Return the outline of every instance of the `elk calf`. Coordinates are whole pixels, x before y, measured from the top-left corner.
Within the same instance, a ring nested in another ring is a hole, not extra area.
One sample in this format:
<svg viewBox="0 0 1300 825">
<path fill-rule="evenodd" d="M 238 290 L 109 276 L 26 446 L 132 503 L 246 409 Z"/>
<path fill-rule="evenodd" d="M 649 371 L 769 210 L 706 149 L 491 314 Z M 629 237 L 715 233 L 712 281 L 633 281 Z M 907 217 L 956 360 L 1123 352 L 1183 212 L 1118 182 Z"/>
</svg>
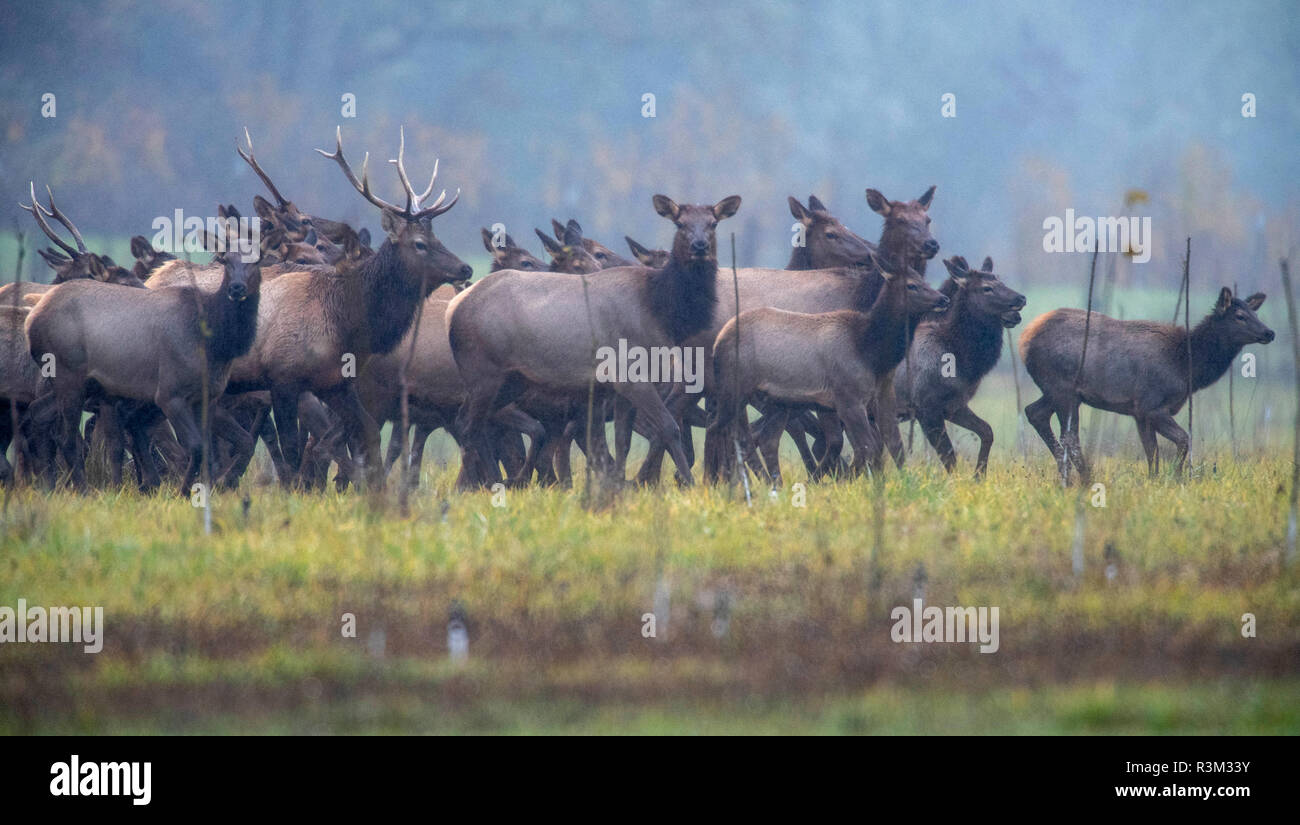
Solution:
<svg viewBox="0 0 1300 825">
<path fill-rule="evenodd" d="M 1003 330 L 1019 324 L 1026 297 L 1004 285 L 993 272 L 993 259 L 987 257 L 979 270 L 971 270 L 964 258 L 958 256 L 944 262 L 951 276 L 939 289 L 953 300 L 952 307 L 938 319 L 924 321 L 915 331 L 910 356 L 899 366 L 894 382 L 901 420 L 916 419 L 949 473 L 955 468 L 956 457 L 944 423 L 948 420 L 975 433 L 981 441 L 976 467 L 976 478 L 984 475 L 993 439 L 992 427 L 968 407 L 984 376 L 996 366 L 1002 352 Z"/>
<path fill-rule="evenodd" d="M 1180 476 L 1188 449 L 1188 435 L 1173 418 L 1188 398 L 1188 333 L 1182 326 L 1141 320 L 1121 321 L 1093 312 L 1088 327 L 1087 349 L 1081 376 L 1078 371 L 1083 350 L 1086 312 L 1075 309 L 1059 309 L 1036 318 L 1021 335 L 1019 349 L 1027 371 L 1044 395 L 1026 407 L 1025 414 L 1057 460 L 1059 471 L 1068 482 L 1070 461 L 1086 482 L 1089 471 L 1079 443 L 1079 409 L 1081 404 L 1134 417 L 1152 476 L 1159 470 L 1157 432 L 1179 449 L 1175 473 Z M 1266 298 L 1262 292 L 1241 300 L 1224 286 L 1213 309 L 1190 333 L 1192 392 L 1207 387 L 1222 377 L 1244 345 L 1271 342 L 1276 335 L 1255 314 Z M 1049 420 L 1056 414 L 1064 447 L 1055 437 Z"/>
<path fill-rule="evenodd" d="M 769 307 L 745 311 L 724 325 L 713 348 L 714 386 L 719 398 L 716 413 L 708 425 L 712 435 L 734 426 L 738 437 L 748 442 L 748 425 L 743 418 L 745 406 L 758 392 L 781 405 L 813 405 L 834 411 L 847 429 L 854 448 L 853 471 L 858 473 L 870 460 L 873 470 L 880 470 L 881 436 L 869 418 L 868 409 L 902 358 L 893 343 L 906 330 L 912 319 L 947 308 L 950 299 L 928 286 L 916 271 L 882 262 L 879 268 L 884 285 L 868 313 L 846 310 L 815 314 L 798 313 Z M 765 451 L 771 482 L 780 485 L 780 473 L 774 450 L 782 430 L 777 429 L 770 455 Z M 839 450 L 825 452 L 816 470 L 823 474 Z"/>
</svg>

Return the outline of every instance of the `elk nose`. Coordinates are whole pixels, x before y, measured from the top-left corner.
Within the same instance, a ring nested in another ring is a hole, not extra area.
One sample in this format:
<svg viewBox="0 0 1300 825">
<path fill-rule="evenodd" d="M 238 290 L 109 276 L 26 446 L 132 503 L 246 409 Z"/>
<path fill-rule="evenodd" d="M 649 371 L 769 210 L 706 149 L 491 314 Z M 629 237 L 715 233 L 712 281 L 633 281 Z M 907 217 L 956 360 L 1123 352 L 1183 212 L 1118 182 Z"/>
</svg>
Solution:
<svg viewBox="0 0 1300 825">
<path fill-rule="evenodd" d="M 1013 303 L 1013 309 L 1018 311 L 1026 306 L 1026 299 L 1024 295 L 1019 295 Z"/>
<path fill-rule="evenodd" d="M 924 242 L 922 249 L 923 252 L 927 258 L 932 258 L 939 252 L 940 247 L 937 241 L 931 239 Z"/>
<path fill-rule="evenodd" d="M 1263 340 L 1264 343 L 1270 343 L 1274 340 L 1275 336 L 1275 332 L 1269 328 L 1265 334 Z"/>
<path fill-rule="evenodd" d="M 708 243 L 703 240 L 696 240 L 691 242 L 691 250 L 694 255 L 705 255 L 708 251 Z"/>
<path fill-rule="evenodd" d="M 950 304 L 950 299 L 946 295 L 941 295 L 935 306 L 935 309 L 940 310 L 946 310 Z"/>
<path fill-rule="evenodd" d="M 471 266 L 467 264 L 461 266 L 459 271 L 461 279 L 466 280 L 472 279 L 473 271 Z"/>
<path fill-rule="evenodd" d="M 247 289 L 245 285 L 241 283 L 231 283 L 228 288 L 228 294 L 230 299 L 234 301 L 241 301 L 246 297 Z"/>
</svg>

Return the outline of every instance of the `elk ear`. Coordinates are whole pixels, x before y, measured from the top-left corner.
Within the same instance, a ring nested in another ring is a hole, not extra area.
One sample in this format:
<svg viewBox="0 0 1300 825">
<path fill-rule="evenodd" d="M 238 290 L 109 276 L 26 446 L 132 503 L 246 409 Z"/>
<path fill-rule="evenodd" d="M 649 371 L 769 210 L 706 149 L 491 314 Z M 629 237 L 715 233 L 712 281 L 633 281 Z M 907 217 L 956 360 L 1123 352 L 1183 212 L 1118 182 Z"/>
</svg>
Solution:
<svg viewBox="0 0 1300 825">
<path fill-rule="evenodd" d="M 314 247 L 318 243 L 318 238 L 313 227 L 312 229 L 309 229 L 303 241 L 306 244 Z"/>
<path fill-rule="evenodd" d="M 896 263 L 892 258 L 877 251 L 869 251 L 869 256 L 876 269 L 885 281 L 889 281 L 897 274 L 898 270 Z"/>
<path fill-rule="evenodd" d="M 1253 311 L 1257 312 L 1264 302 L 1266 298 L 1265 293 L 1256 293 L 1245 299 L 1246 305 Z"/>
<path fill-rule="evenodd" d="M 946 268 L 954 280 L 960 285 L 964 285 L 966 279 L 969 275 L 969 269 L 966 261 L 958 255 L 943 261 Z"/>
<path fill-rule="evenodd" d="M 1233 299 L 1233 295 L 1231 289 L 1225 286 L 1221 288 L 1215 308 L 1216 315 L 1224 315 L 1229 311 L 1232 305 Z"/>
<path fill-rule="evenodd" d="M 101 257 L 93 254 L 89 256 L 88 265 L 89 274 L 92 279 L 100 281 L 107 281 L 109 274 L 108 269 Z"/>
<path fill-rule="evenodd" d="M 356 233 L 356 239 L 361 246 L 368 248 L 371 244 L 371 236 L 367 228 L 363 228 L 359 233 Z"/>
<path fill-rule="evenodd" d="M 59 267 L 68 263 L 69 259 L 57 252 L 51 248 L 37 250 L 39 254 L 51 268 L 58 269 Z"/>
<path fill-rule="evenodd" d="M 790 195 L 787 200 L 793 217 L 805 226 L 810 226 L 813 220 L 813 218 L 809 211 L 801 204 L 799 200 Z"/>
<path fill-rule="evenodd" d="M 811 211 L 818 212 L 826 212 L 828 211 L 822 202 L 814 195 L 810 195 L 808 201 L 808 207 Z"/>
<path fill-rule="evenodd" d="M 351 227 L 345 226 L 342 235 L 342 245 L 346 259 L 353 260 L 360 256 L 362 244 L 361 245 L 360 237 Z"/>
<path fill-rule="evenodd" d="M 151 255 L 153 251 L 150 242 L 143 236 L 138 235 L 131 238 L 130 245 L 131 253 L 134 258 L 139 259 L 145 258 Z"/>
<path fill-rule="evenodd" d="M 254 206 L 256 214 L 263 220 L 268 222 L 275 223 L 276 211 L 272 205 L 261 196 L 258 195 L 254 197 Z"/>
<path fill-rule="evenodd" d="M 994 266 L 994 262 L 990 256 L 986 256 L 981 266 L 981 271 L 990 273 L 993 272 Z"/>
<path fill-rule="evenodd" d="M 391 210 L 387 209 L 381 209 L 381 227 L 389 239 L 396 241 L 406 223 L 405 219 Z"/>
<path fill-rule="evenodd" d="M 922 208 L 927 210 L 931 202 L 937 187 L 932 185 L 917 201 L 922 207 Z"/>
<path fill-rule="evenodd" d="M 626 235 L 625 240 L 628 245 L 630 250 L 636 259 L 645 265 L 650 250 L 640 244 Z"/>
<path fill-rule="evenodd" d="M 574 246 L 583 244 L 583 233 L 580 225 L 575 219 L 570 219 L 564 230 L 560 239 L 566 245 Z"/>
<path fill-rule="evenodd" d="M 546 252 L 553 256 L 560 254 L 562 248 L 560 243 L 553 239 L 541 230 L 535 228 L 535 232 L 540 239 Z"/>
<path fill-rule="evenodd" d="M 741 204 L 741 197 L 738 195 L 732 195 L 720 201 L 713 206 L 713 212 L 715 219 L 719 221 L 730 217 L 736 214 Z"/>
<path fill-rule="evenodd" d="M 556 240 L 563 241 L 565 233 L 565 226 L 552 217 L 551 221 L 553 234 Z"/>
<path fill-rule="evenodd" d="M 495 246 L 492 242 L 492 233 L 486 228 L 481 228 L 481 235 L 485 249 L 495 258 L 497 257 L 500 251 Z"/>
<path fill-rule="evenodd" d="M 29 307 L 35 306 L 44 295 L 44 293 L 30 293 L 22 296 L 22 303 Z"/>
<path fill-rule="evenodd" d="M 662 194 L 655 194 L 652 199 L 653 206 L 657 214 L 671 221 L 676 221 L 680 212 L 680 207 L 673 200 Z"/>
<path fill-rule="evenodd" d="M 890 203 L 880 191 L 871 188 L 866 189 L 866 198 L 869 206 L 872 210 L 885 217 L 889 216 L 892 208 Z"/>
</svg>

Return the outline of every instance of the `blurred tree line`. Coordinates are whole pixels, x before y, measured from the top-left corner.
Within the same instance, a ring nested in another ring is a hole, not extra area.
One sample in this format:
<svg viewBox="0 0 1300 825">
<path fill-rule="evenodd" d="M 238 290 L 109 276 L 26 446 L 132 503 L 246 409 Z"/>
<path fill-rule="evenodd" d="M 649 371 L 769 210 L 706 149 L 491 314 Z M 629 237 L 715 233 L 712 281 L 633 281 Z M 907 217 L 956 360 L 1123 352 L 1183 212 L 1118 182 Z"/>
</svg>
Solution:
<svg viewBox="0 0 1300 825">
<path fill-rule="evenodd" d="M 745 206 L 723 232 L 737 232 L 740 264 L 782 265 L 788 255 L 791 221 L 784 197 L 816 193 L 852 227 L 874 241 L 881 225 L 862 197 L 867 185 L 908 200 L 937 183 L 934 232 L 947 254 L 996 257 L 1011 280 L 1080 282 L 1085 257 L 1042 253 L 1042 220 L 1071 206 L 1084 216 L 1123 214 L 1123 193 L 1138 188 L 1150 195 L 1133 213 L 1152 215 L 1156 234 L 1153 261 L 1117 273 L 1124 284 L 1174 284 L 1185 234 L 1194 234 L 1195 278 L 1252 282 L 1251 268 L 1270 266 L 1296 242 L 1297 7 L 1283 2 L 1157 5 L 1049 2 L 989 7 L 926 2 L 609 2 L 547 0 L 335 3 L 89 0 L 8 5 L 0 19 L 0 222 L 9 230 L 30 180 L 52 184 L 83 232 L 145 234 L 154 218 L 178 208 L 206 216 L 221 201 L 247 208 L 262 185 L 233 151 L 247 125 L 259 160 L 285 194 L 308 211 L 377 228 L 376 214 L 312 148 L 331 148 L 335 126 L 342 123 L 345 151 L 357 166 L 367 150 L 377 191 L 393 199 L 399 190 L 388 159 L 395 156 L 399 124 L 406 126 L 408 170 L 421 179 L 440 156 L 440 186 L 463 189 L 461 205 L 439 221 L 439 235 L 462 256 L 479 250 L 478 227 L 502 222 L 517 239 L 537 249 L 531 228 L 571 217 L 617 249 L 625 233 L 651 245 L 665 245 L 671 230 L 648 205 L 654 191 L 699 202 L 741 193 Z M 1241 94 L 1258 96 L 1258 117 L 1241 117 Z M 941 94 L 956 94 L 956 118 L 941 118 Z M 44 93 L 55 94 L 57 117 L 41 117 Z M 356 118 L 342 117 L 343 94 L 356 95 Z M 643 117 L 643 95 L 655 95 L 655 118 Z"/>
</svg>

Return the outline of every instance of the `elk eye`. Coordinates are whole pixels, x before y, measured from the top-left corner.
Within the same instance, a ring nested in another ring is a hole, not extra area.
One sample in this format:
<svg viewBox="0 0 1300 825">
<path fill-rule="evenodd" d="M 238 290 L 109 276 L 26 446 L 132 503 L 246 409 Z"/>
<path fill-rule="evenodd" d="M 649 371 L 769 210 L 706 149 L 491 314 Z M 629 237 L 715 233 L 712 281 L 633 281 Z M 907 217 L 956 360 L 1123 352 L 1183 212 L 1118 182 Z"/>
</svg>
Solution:
<svg viewBox="0 0 1300 825">
<path fill-rule="evenodd" d="M 415 241 L 415 248 L 422 252 L 429 248 L 423 241 Z"/>
<path fill-rule="evenodd" d="M 1239 312 L 1236 314 L 1237 320 L 1243 321 L 1247 320 L 1245 313 Z"/>
<path fill-rule="evenodd" d="M 984 293 L 989 294 L 993 293 L 994 290 L 992 286 L 987 286 L 987 285 L 983 287 Z"/>
<path fill-rule="evenodd" d="M 827 232 L 825 235 L 826 239 L 833 240 L 839 239 L 837 233 L 833 232 Z"/>
<path fill-rule="evenodd" d="M 915 284 L 909 284 L 907 288 L 908 288 L 909 291 L 917 291 L 918 289 L 917 285 Z"/>
</svg>

